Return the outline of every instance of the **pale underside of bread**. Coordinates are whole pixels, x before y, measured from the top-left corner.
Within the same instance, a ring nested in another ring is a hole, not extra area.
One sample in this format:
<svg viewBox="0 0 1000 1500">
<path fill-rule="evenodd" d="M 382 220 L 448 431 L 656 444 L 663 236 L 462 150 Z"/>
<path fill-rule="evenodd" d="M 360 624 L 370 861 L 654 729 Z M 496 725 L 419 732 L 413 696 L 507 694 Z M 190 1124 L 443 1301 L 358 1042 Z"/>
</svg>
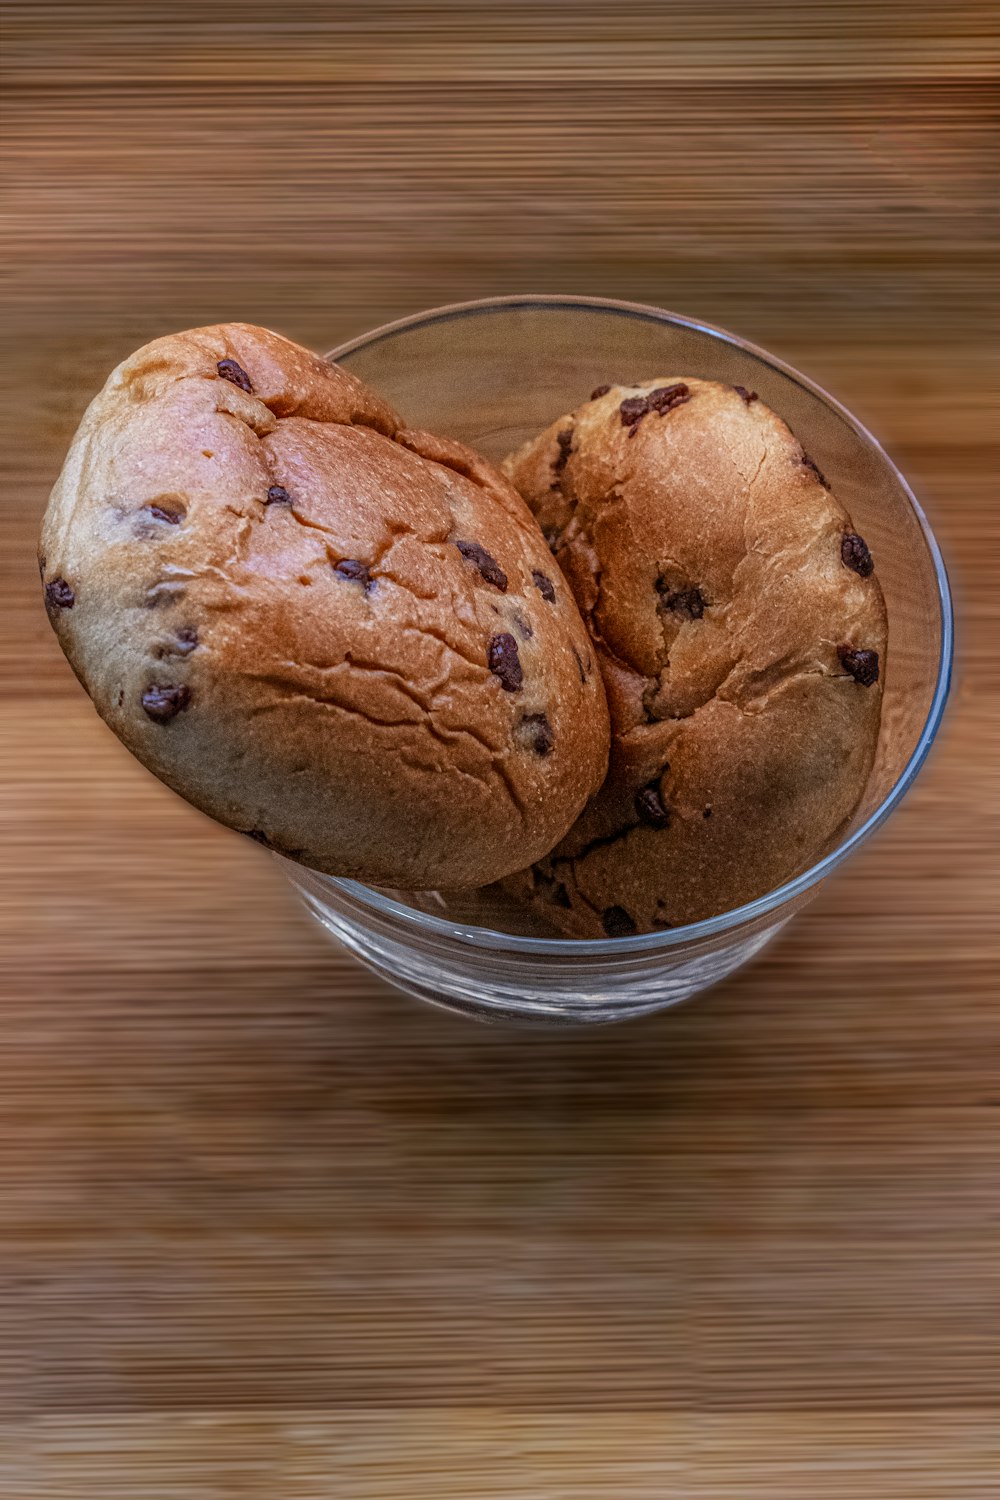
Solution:
<svg viewBox="0 0 1000 1500">
<path fill-rule="evenodd" d="M 572 586 L 596 649 L 612 710 L 612 751 L 608 780 L 559 847 L 509 885 L 565 931 L 587 936 L 656 930 L 707 918 L 761 896 L 808 865 L 850 816 L 863 794 L 877 745 L 888 626 L 881 591 L 846 513 L 786 425 L 752 393 L 686 376 L 663 376 L 638 386 L 610 388 L 559 419 L 502 465 L 534 512 Z M 845 664 L 864 674 L 873 658 L 878 656 L 878 680 L 865 685 Z"/>
</svg>

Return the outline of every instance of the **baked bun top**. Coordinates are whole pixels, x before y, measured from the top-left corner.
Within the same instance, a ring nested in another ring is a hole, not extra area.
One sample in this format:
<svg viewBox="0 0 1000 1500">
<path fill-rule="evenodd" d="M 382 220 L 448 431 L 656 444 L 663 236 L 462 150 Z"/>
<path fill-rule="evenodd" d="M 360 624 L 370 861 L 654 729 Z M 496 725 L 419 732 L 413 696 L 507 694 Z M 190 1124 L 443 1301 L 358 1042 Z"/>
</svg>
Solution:
<svg viewBox="0 0 1000 1500">
<path fill-rule="evenodd" d="M 560 927 L 582 933 L 651 930 L 709 917 L 763 894 L 802 868 L 857 805 L 870 772 L 878 735 L 887 628 L 884 604 L 869 551 L 817 468 L 782 420 L 751 391 L 676 374 L 628 387 L 604 388 L 507 459 L 503 467 L 532 509 L 571 585 L 597 650 L 612 713 L 612 756 L 608 783 L 533 882 Z"/>
<path fill-rule="evenodd" d="M 161 779 L 211 816 L 321 871 L 382 884 L 416 887 L 484 884 L 543 854 L 565 833 L 604 775 L 609 742 L 605 696 L 579 612 L 529 512 L 510 484 L 477 455 L 453 440 L 406 429 L 388 405 L 353 376 L 276 334 L 247 324 L 194 329 L 149 343 L 116 369 L 83 418 L 44 518 L 40 560 L 49 616 L 70 662 L 101 714 L 133 753 Z"/>
</svg>

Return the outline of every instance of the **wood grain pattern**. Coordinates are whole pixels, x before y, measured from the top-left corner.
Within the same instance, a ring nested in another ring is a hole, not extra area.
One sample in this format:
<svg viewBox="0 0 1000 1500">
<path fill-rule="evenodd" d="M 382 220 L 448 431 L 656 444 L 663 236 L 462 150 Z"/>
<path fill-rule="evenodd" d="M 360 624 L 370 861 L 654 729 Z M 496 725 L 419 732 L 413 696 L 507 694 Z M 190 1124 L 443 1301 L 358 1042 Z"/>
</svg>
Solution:
<svg viewBox="0 0 1000 1500">
<path fill-rule="evenodd" d="M 536 4 L 55 4 L 5 5 L 7 324 L 0 563 L 0 1489 L 14 1500 L 321 1500 L 478 1500 L 994 1496 L 1000 1479 L 1000 549 L 997 311 L 998 26 L 995 5 L 870 3 Z M 262 853 L 196 815 L 140 770 L 100 724 L 60 656 L 41 610 L 33 557 L 39 514 L 83 405 L 113 364 L 146 338 L 196 322 L 244 317 L 324 349 L 381 320 L 450 300 L 523 290 L 601 293 L 657 303 L 737 329 L 809 371 L 876 429 L 927 505 L 950 564 L 959 607 L 960 674 L 947 727 L 924 777 L 883 833 L 747 972 L 676 1014 L 593 1035 L 490 1031 L 420 1007 L 371 980 L 308 925 Z"/>
</svg>

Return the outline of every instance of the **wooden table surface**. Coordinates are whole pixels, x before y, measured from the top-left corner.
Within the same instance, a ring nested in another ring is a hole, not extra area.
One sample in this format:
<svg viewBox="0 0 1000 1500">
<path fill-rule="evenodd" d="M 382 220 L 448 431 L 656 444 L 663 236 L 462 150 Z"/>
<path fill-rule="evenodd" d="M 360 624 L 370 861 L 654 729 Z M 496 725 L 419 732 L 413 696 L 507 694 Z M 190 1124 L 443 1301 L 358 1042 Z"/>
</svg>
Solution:
<svg viewBox="0 0 1000 1500">
<path fill-rule="evenodd" d="M 632 4 L 54 4 L 5 5 L 8 225 L 0 630 L 0 1493 L 12 1500 L 387 1500 L 995 1497 L 1000 1481 L 1000 543 L 998 376 L 997 7 L 986 3 Z M 185 807 L 131 760 L 95 717 L 46 627 L 33 560 L 38 518 L 81 409 L 113 364 L 149 337 L 203 321 L 260 320 L 322 350 L 392 316 L 457 299 L 523 290 L 604 294 L 657 303 L 736 329 L 798 365 L 845 400 L 882 438 L 925 502 L 953 573 L 961 655 L 950 717 L 925 774 L 889 826 L 750 969 L 685 1009 L 622 1028 L 560 1035 L 492 1030 L 424 1008 L 374 981 L 308 924 L 263 853 Z"/>
</svg>

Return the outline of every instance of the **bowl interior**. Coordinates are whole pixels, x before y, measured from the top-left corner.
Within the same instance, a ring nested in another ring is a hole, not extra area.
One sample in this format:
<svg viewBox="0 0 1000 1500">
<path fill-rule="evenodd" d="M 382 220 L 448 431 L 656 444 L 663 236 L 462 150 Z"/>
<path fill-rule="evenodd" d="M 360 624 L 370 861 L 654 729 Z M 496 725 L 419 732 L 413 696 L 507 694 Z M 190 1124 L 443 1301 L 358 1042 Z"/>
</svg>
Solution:
<svg viewBox="0 0 1000 1500">
<path fill-rule="evenodd" d="M 410 424 L 458 437 L 495 461 L 587 398 L 596 385 L 692 375 L 751 388 L 786 421 L 825 475 L 872 550 L 887 604 L 889 633 L 880 739 L 875 766 L 858 809 L 831 849 L 817 851 L 817 861 L 840 850 L 887 812 L 916 770 L 935 732 L 946 692 L 951 646 L 947 584 L 936 545 L 904 480 L 868 432 L 829 396 L 787 366 L 729 334 L 657 310 L 586 299 L 523 298 L 443 309 L 374 331 L 329 356 L 380 391 Z M 552 935 L 493 892 L 391 894 L 427 913 L 511 933 Z"/>
</svg>

